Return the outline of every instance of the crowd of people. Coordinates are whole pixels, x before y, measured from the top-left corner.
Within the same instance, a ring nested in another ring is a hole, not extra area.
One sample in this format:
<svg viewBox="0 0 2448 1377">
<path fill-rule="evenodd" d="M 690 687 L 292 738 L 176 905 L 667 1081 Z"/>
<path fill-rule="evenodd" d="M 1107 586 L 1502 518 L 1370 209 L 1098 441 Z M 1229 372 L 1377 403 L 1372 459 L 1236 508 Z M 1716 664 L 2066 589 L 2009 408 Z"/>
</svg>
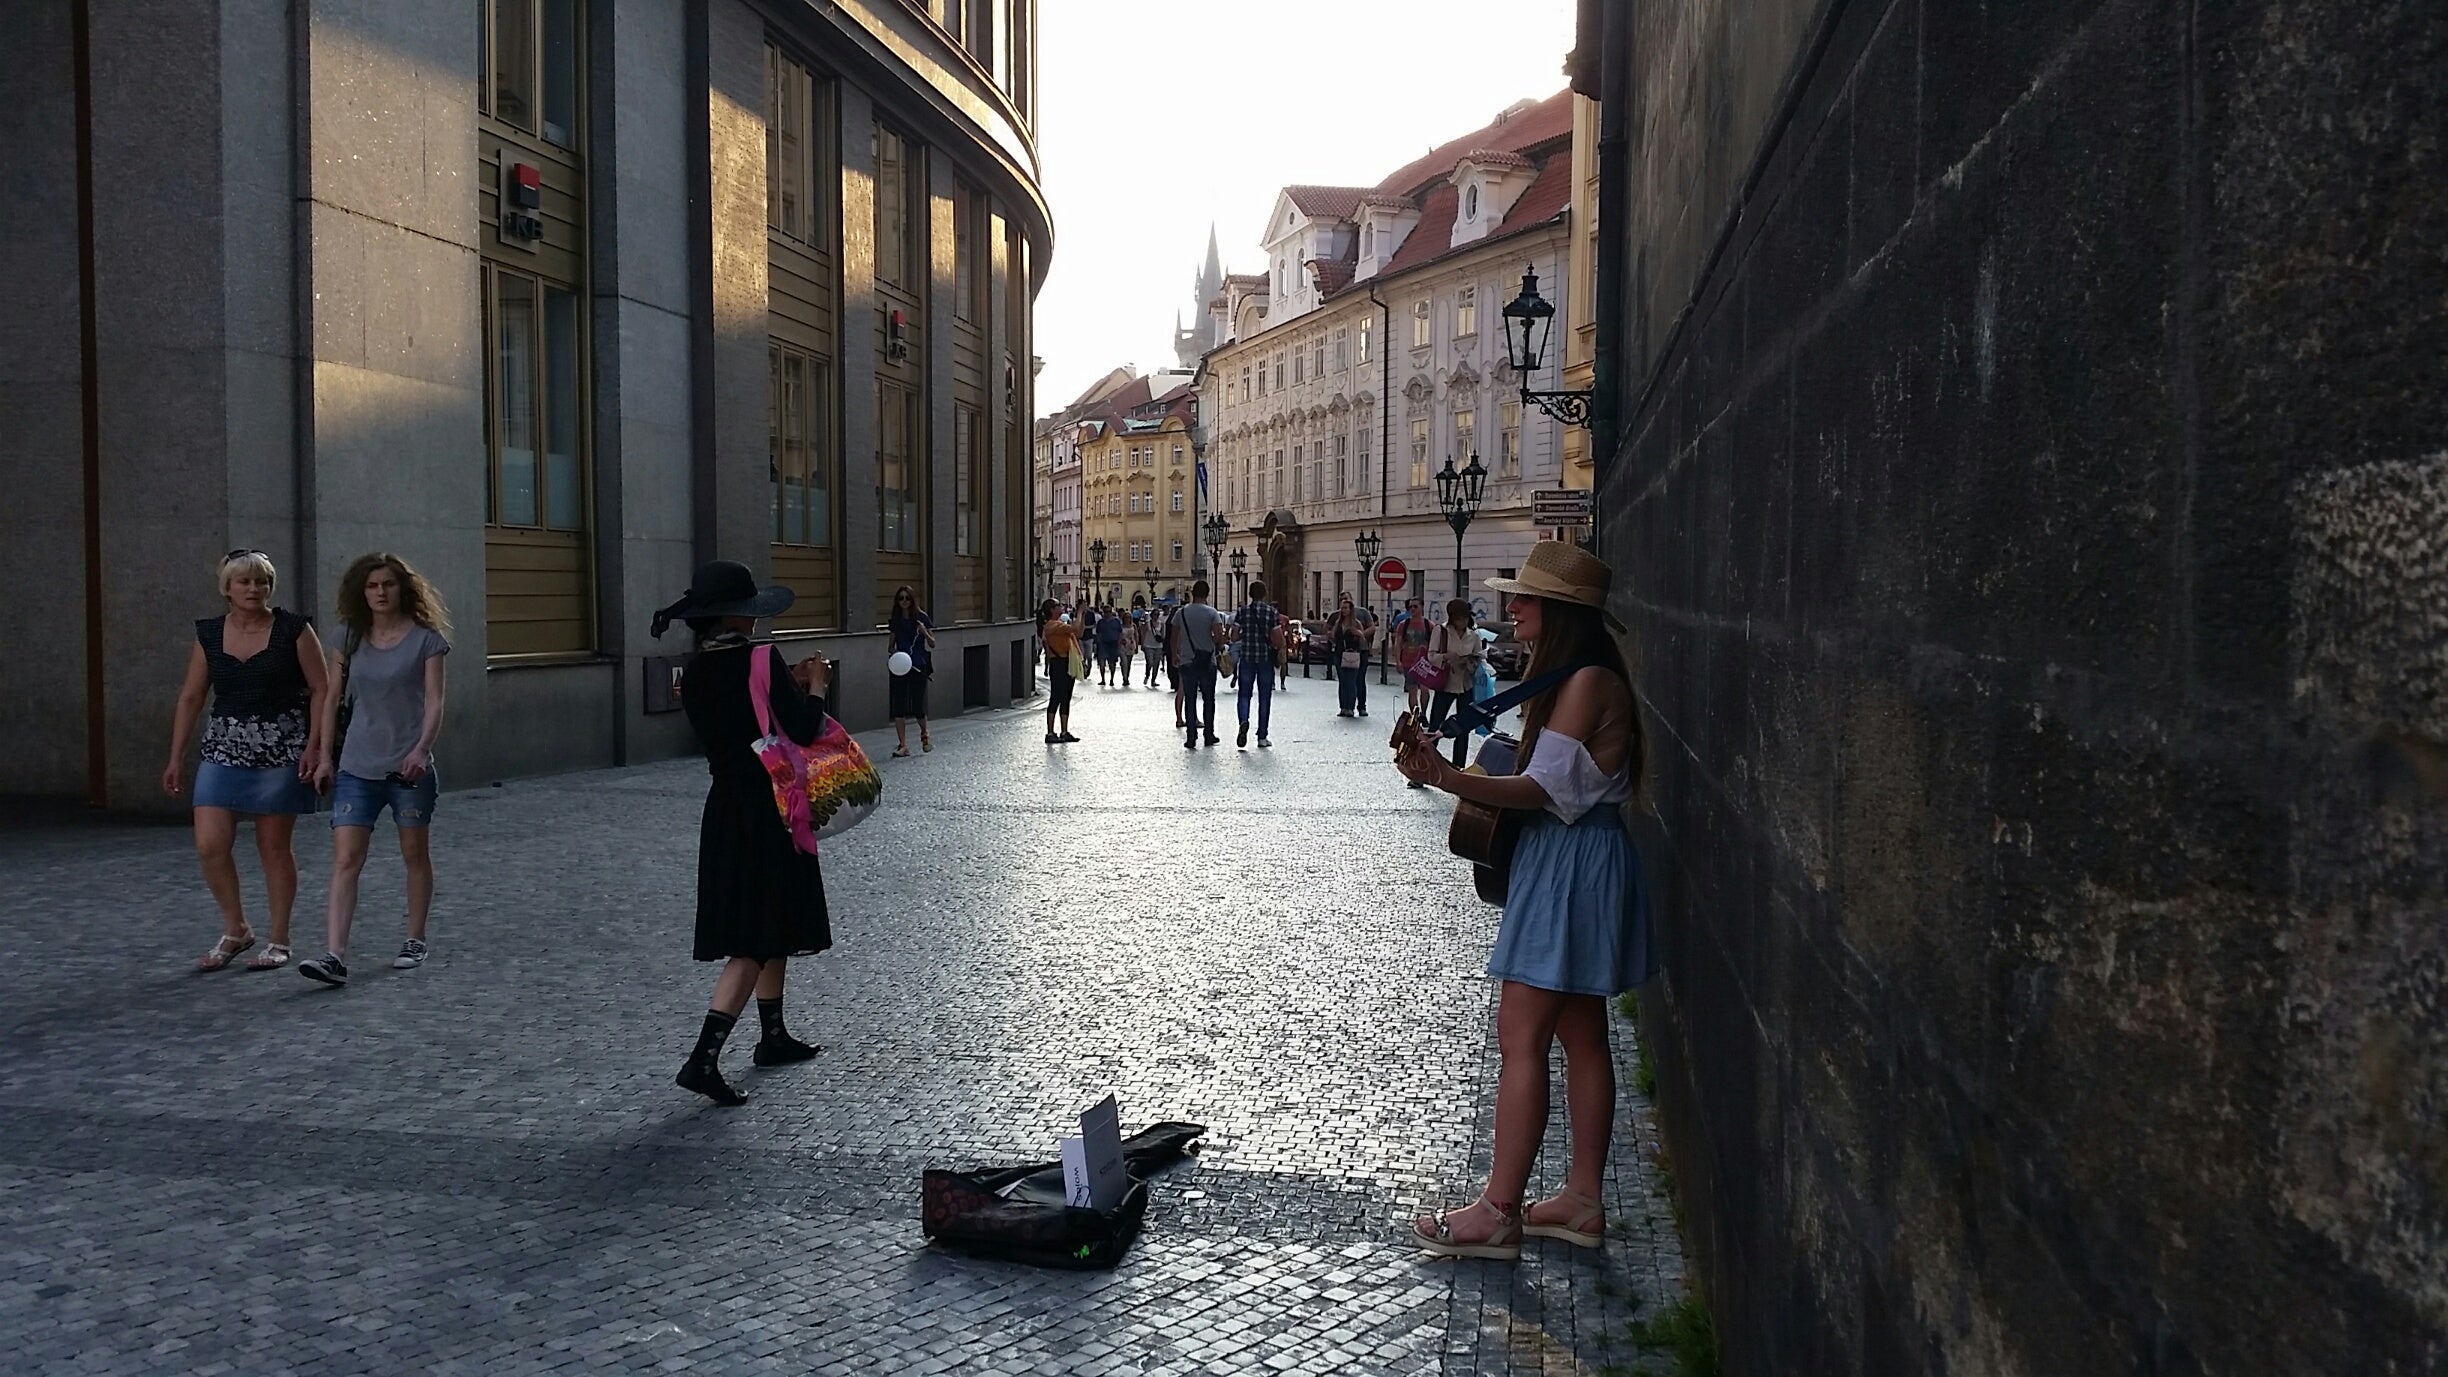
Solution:
<svg viewBox="0 0 2448 1377">
<path fill-rule="evenodd" d="M 1500 1066 L 1491 1173 L 1471 1205 L 1418 1218 L 1411 1233 L 1431 1254 L 1516 1258 L 1526 1236 L 1596 1247 L 1604 1238 L 1603 1177 L 1613 1128 L 1615 1083 L 1605 1000 L 1648 979 L 1652 966 L 1646 882 L 1623 815 L 1641 793 L 1646 741 L 1619 622 L 1604 609 L 1612 572 L 1592 554 L 1562 542 L 1540 542 L 1516 578 L 1492 579 L 1530 656 L 1522 685 L 1481 708 L 1486 641 L 1461 597 L 1433 624 L 1414 598 L 1389 629 L 1413 718 L 1398 729 L 1396 767 L 1410 784 L 1521 819 L 1503 877 L 1503 914 L 1486 972 L 1499 983 Z M 162 783 L 173 797 L 186 791 L 184 749 L 202 718 L 202 760 L 190 793 L 196 849 L 223 931 L 197 968 L 222 971 L 260 945 L 243 911 L 233 852 L 238 823 L 251 820 L 266 882 L 270 941 L 244 967 L 275 970 L 291 960 L 295 820 L 328 800 L 335 839 L 324 954 L 298 964 L 305 977 L 345 986 L 359 878 L 381 813 L 391 811 L 409 881 L 406 930 L 395 968 L 424 964 L 434 875 L 428 838 L 440 784 L 434 749 L 443 723 L 450 618 L 439 591 L 400 556 L 376 551 L 351 562 L 336 593 L 340 645 L 326 649 L 306 616 L 276 607 L 277 570 L 261 550 L 233 549 L 218 563 L 223 613 L 198 620 Z M 791 1035 L 782 1017 L 788 960 L 829 950 L 832 936 L 820 862 L 785 821 L 763 748 L 780 732 L 804 748 L 826 733 L 833 667 L 815 653 L 792 665 L 758 627 L 792 603 L 788 587 L 759 584 L 743 564 L 714 560 L 652 623 L 658 637 L 676 620 L 692 633 L 679 696 L 710 771 L 699 835 L 693 957 L 722 965 L 677 1085 L 728 1107 L 748 1098 L 722 1075 L 720 1056 L 751 995 L 758 1001 L 757 1066 L 803 1063 L 823 1050 Z M 1163 670 L 1186 750 L 1218 745 L 1217 675 L 1232 674 L 1240 746 L 1271 747 L 1272 694 L 1286 671 L 1289 623 L 1258 580 L 1228 616 L 1201 579 L 1178 606 L 1043 603 L 1036 621 L 1048 675 L 1045 743 L 1071 744 L 1075 688 L 1094 659 L 1100 686 L 1154 688 Z M 933 749 L 925 702 L 936 632 L 913 590 L 900 588 L 889 615 L 896 756 L 908 755 L 907 724 Z M 1368 716 L 1365 669 L 1378 636 L 1373 619 L 1346 596 L 1324 624 L 1342 717 Z M 1549 1113 L 1549 1049 L 1562 1042 L 1572 1147 L 1566 1180 L 1543 1200 L 1524 1200 Z M 1463 767 L 1470 737 L 1510 707 L 1522 713 L 1516 767 L 1493 773 Z"/>
</svg>

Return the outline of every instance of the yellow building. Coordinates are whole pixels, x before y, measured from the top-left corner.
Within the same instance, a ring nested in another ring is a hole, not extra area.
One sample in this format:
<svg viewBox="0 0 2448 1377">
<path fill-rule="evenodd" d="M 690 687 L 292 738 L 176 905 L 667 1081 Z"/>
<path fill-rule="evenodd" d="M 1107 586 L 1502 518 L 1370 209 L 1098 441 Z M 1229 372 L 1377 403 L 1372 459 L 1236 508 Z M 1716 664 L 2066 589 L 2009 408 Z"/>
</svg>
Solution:
<svg viewBox="0 0 2448 1377">
<path fill-rule="evenodd" d="M 1112 410 L 1080 423 L 1077 438 L 1081 466 L 1083 562 L 1089 578 L 1100 576 L 1090 553 L 1103 541 L 1101 580 L 1092 589 L 1096 598 L 1127 603 L 1134 594 L 1149 594 L 1152 569 L 1155 595 L 1186 593 L 1195 557 L 1195 468 L 1191 432 L 1194 402 L 1186 386 L 1124 409 Z"/>
</svg>

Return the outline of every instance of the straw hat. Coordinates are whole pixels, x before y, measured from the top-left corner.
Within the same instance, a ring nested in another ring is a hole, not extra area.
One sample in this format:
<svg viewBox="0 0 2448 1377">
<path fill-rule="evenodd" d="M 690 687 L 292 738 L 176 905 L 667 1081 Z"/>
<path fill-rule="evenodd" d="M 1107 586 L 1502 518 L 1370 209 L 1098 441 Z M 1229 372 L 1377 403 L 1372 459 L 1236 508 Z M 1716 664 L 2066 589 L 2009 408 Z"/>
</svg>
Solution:
<svg viewBox="0 0 2448 1377">
<path fill-rule="evenodd" d="M 1544 541 L 1536 543 L 1515 578 L 1487 578 L 1485 587 L 1501 593 L 1572 603 L 1600 609 L 1610 630 L 1623 635 L 1628 629 L 1605 605 L 1612 578 L 1610 566 L 1580 546 L 1566 541 Z"/>
</svg>

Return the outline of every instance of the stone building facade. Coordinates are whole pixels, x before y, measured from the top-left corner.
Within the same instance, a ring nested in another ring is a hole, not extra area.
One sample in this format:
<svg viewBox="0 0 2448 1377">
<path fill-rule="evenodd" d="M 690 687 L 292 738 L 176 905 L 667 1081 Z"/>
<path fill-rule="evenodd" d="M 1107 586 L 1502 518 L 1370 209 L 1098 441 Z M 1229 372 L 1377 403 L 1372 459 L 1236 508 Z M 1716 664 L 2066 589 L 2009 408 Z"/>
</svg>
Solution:
<svg viewBox="0 0 2448 1377">
<path fill-rule="evenodd" d="M 1242 551 L 1246 577 L 1264 577 L 1272 599 L 1295 614 L 1329 611 L 1343 592 L 1358 592 L 1383 611 L 1388 595 L 1364 585 L 1355 539 L 1368 531 L 1411 570 L 1410 593 L 1441 607 L 1457 587 L 1455 539 L 1440 510 L 1433 476 L 1449 459 L 1461 470 L 1477 455 L 1489 473 L 1484 506 L 1468 530 L 1458 578 L 1483 616 L 1501 614 L 1479 581 L 1514 570 L 1540 536 L 1529 524 L 1530 492 L 1560 483 L 1564 446 L 1558 423 L 1517 400 L 1519 381 L 1507 365 L 1499 310 L 1517 291 L 1525 265 L 1552 283 L 1563 279 L 1570 217 L 1571 96 L 1516 104 L 1489 125 L 1446 143 L 1372 187 L 1286 186 L 1270 214 L 1265 275 L 1229 276 L 1211 306 L 1226 342 L 1208 353 L 1199 383 L 1211 496 L 1233 532 L 1224 559 Z M 1561 361 L 1552 355 L 1534 387 L 1557 388 Z M 1228 578 L 1218 597 L 1236 601 L 1242 583 Z"/>
<path fill-rule="evenodd" d="M 1083 533 L 1090 561 L 1102 549 L 1101 581 L 1093 570 L 1089 588 L 1096 599 L 1127 604 L 1132 594 L 1162 596 L 1187 592 L 1195 549 L 1195 504 L 1192 432 L 1196 401 L 1187 383 L 1178 383 L 1162 396 L 1112 406 L 1075 426 L 1086 505 Z M 1148 388 L 1144 379 L 1133 388 L 1143 394 Z"/>
<path fill-rule="evenodd" d="M 330 621 L 337 572 L 363 550 L 395 550 L 434 578 L 458 614 L 443 757 L 455 782 L 640 759 L 691 749 L 668 686 L 684 637 L 649 638 L 647 620 L 707 557 L 734 557 L 800 592 L 778 631 L 845 661 L 840 703 L 853 724 L 883 711 L 881 612 L 895 584 L 914 584 L 946 630 L 937 712 L 1026 692 L 1031 304 L 1051 243 L 1033 139 L 1034 18 L 1031 0 L 491 0 L 172 6 L 81 0 L 5 10 L 0 61 L 24 134 L 0 206 L 0 428 L 8 432 L 5 542 L 16 570 L 42 569 L 53 596 L 0 615 L 8 635 L 61 648 L 28 667 L 0 710 L 0 791 L 152 806 L 192 619 L 219 611 L 211 570 L 225 548 L 269 550 L 283 573 L 280 602 Z"/>
</svg>

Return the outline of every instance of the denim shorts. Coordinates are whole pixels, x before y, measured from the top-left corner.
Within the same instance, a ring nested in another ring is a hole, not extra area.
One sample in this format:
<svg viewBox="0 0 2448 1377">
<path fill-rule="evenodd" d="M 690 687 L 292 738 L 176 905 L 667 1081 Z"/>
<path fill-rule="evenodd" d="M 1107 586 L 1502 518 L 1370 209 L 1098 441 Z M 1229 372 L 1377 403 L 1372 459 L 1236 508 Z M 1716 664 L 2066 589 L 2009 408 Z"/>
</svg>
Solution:
<svg viewBox="0 0 2448 1377">
<path fill-rule="evenodd" d="M 438 771 L 430 765 L 416 785 L 397 782 L 397 775 L 385 780 L 368 780 L 343 771 L 336 776 L 330 826 L 372 828 L 386 806 L 393 810 L 396 827 L 419 828 L 429 826 L 438 792 Z"/>
</svg>

